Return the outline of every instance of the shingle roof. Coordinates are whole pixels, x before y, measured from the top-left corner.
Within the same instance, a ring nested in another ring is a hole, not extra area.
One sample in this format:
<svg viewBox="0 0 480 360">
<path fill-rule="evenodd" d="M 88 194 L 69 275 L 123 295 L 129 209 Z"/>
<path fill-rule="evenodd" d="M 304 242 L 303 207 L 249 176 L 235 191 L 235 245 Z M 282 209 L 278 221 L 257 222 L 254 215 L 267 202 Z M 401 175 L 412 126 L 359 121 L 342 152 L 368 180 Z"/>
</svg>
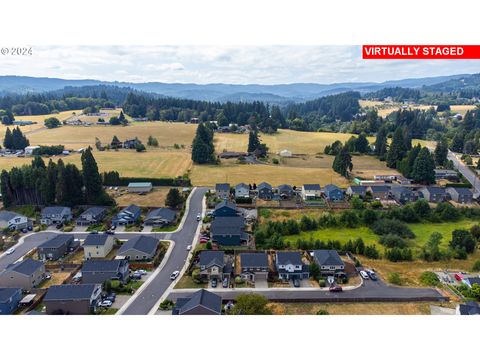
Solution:
<svg viewBox="0 0 480 360">
<path fill-rule="evenodd" d="M 47 216 L 55 215 L 63 213 L 64 210 L 66 209 L 70 210 L 71 209 L 67 207 L 57 206 L 49 206 L 51 207 L 46 207 L 42 209 L 41 214 L 42 217 Z"/>
<path fill-rule="evenodd" d="M 344 263 L 339 256 L 337 251 L 333 250 L 314 250 L 313 252 L 313 256 L 319 265 L 328 266 L 340 266 L 344 265 Z"/>
<path fill-rule="evenodd" d="M 461 315 L 480 315 L 480 305 L 477 303 L 473 301 L 468 301 L 464 304 L 460 304 L 459 307 L 460 316 Z"/>
<path fill-rule="evenodd" d="M 230 189 L 230 184 L 226 183 L 217 183 L 215 187 L 216 191 L 229 191 Z"/>
<path fill-rule="evenodd" d="M 478 277 L 471 277 L 465 278 L 466 281 L 467 279 L 470 285 L 476 284 L 480 285 L 480 277 L 476 276 Z"/>
<path fill-rule="evenodd" d="M 352 193 L 357 194 L 365 194 L 367 187 L 362 185 L 352 185 L 348 187 L 350 189 Z"/>
<path fill-rule="evenodd" d="M 85 215 L 97 216 L 101 214 L 101 213 L 105 211 L 105 209 L 101 207 L 91 207 L 89 208 L 83 212 L 80 216 L 87 216 Z"/>
<path fill-rule="evenodd" d="M 228 234 L 233 235 L 242 233 L 245 225 L 244 219 L 240 216 L 234 216 L 230 217 L 215 217 L 211 224 L 210 230 L 212 234 L 217 235 Z"/>
<path fill-rule="evenodd" d="M 293 264 L 294 265 L 299 265 L 303 264 L 302 259 L 301 253 L 299 252 L 278 252 L 276 253 L 277 257 L 277 263 L 281 265 Z"/>
<path fill-rule="evenodd" d="M 202 289 L 197 292 L 193 293 L 190 297 L 177 300 L 177 306 L 174 311 L 174 313 L 180 315 L 184 313 L 193 309 L 198 306 L 202 306 L 216 313 L 221 314 L 222 299 L 220 296 L 210 292 L 204 289 Z"/>
<path fill-rule="evenodd" d="M 257 190 L 262 190 L 264 188 L 271 190 L 272 190 L 272 186 L 269 183 L 263 182 L 261 183 L 257 186 Z"/>
<path fill-rule="evenodd" d="M 39 248 L 58 248 L 71 241 L 73 241 L 73 235 L 65 234 L 58 234 L 53 238 L 47 241 L 41 245 L 39 245 Z"/>
<path fill-rule="evenodd" d="M 44 298 L 44 301 L 65 300 L 81 300 L 90 299 L 98 284 L 85 284 L 73 285 L 67 284 L 69 285 L 58 285 L 50 286 Z"/>
<path fill-rule="evenodd" d="M 82 267 L 82 272 L 95 272 L 99 271 L 106 272 L 117 272 L 121 266 L 125 263 L 125 260 L 120 260 L 116 259 L 118 260 L 91 260 L 85 261 Z"/>
<path fill-rule="evenodd" d="M 134 237 L 133 237 L 121 246 L 122 247 L 118 250 L 118 254 L 121 254 L 129 250 L 133 249 L 146 254 L 149 255 L 153 254 L 156 250 L 159 242 L 159 240 L 151 236 L 143 235 L 139 235 Z"/>
<path fill-rule="evenodd" d="M 237 184 L 235 187 L 236 191 L 238 189 L 249 189 L 249 185 L 246 184 L 242 182 L 242 183 Z"/>
<path fill-rule="evenodd" d="M 473 195 L 471 190 L 467 188 L 463 187 L 449 187 L 448 189 L 451 191 L 453 191 L 460 195 Z"/>
<path fill-rule="evenodd" d="M 227 200 L 223 200 L 215 206 L 215 210 L 216 210 L 223 207 L 228 207 L 232 209 L 236 210 L 236 204 Z"/>
<path fill-rule="evenodd" d="M 202 251 L 200 254 L 199 262 L 200 266 L 204 266 L 209 267 L 215 265 L 220 267 L 223 268 L 224 264 L 224 252 L 222 251 Z"/>
<path fill-rule="evenodd" d="M 86 238 L 83 245 L 86 246 L 102 246 L 106 244 L 108 238 L 108 234 L 88 234 Z"/>
<path fill-rule="evenodd" d="M 7 303 L 11 297 L 15 295 L 16 293 L 20 291 L 21 293 L 21 289 L 19 288 L 0 288 L 0 303 Z"/>
<path fill-rule="evenodd" d="M 390 186 L 386 185 L 373 185 L 368 188 L 373 192 L 389 192 L 390 188 Z"/>
<path fill-rule="evenodd" d="M 279 185 L 277 188 L 279 192 L 289 191 L 293 191 L 293 190 L 292 186 L 291 186 L 287 184 L 281 184 L 283 185 Z"/>
<path fill-rule="evenodd" d="M 412 193 L 412 190 L 410 188 L 402 186 L 392 186 L 390 192 L 391 190 L 392 194 L 396 194 L 398 195 L 406 193 Z"/>
<path fill-rule="evenodd" d="M 132 204 L 127 207 L 121 210 L 121 212 L 129 212 L 135 214 L 141 213 L 141 208 L 136 205 Z"/>
<path fill-rule="evenodd" d="M 423 189 L 427 191 L 431 194 L 436 194 L 441 195 L 445 194 L 445 188 L 441 187 L 440 187 L 430 186 L 432 187 L 427 187 Z"/>
<path fill-rule="evenodd" d="M 336 190 L 342 191 L 339 187 L 333 184 L 328 184 L 323 188 L 324 192 L 328 193 L 332 191 L 338 191 Z"/>
<path fill-rule="evenodd" d="M 240 262 L 242 267 L 268 267 L 268 258 L 266 253 L 243 253 L 241 254 L 240 255 Z"/>
<path fill-rule="evenodd" d="M 165 220 L 169 222 L 172 222 L 175 218 L 176 214 L 173 210 L 166 208 L 158 208 L 150 211 L 145 218 L 145 222 L 153 218 L 157 218 L 158 217 Z"/>
<path fill-rule="evenodd" d="M 31 275 L 36 271 L 43 266 L 44 266 L 42 262 L 40 261 L 35 260 L 31 258 L 25 258 L 25 259 L 17 263 L 11 265 L 7 267 L 7 269 L 13 271 L 29 276 Z"/>
<path fill-rule="evenodd" d="M 319 191 L 321 190 L 320 185 L 318 184 L 304 184 L 303 186 L 304 190 Z"/>
<path fill-rule="evenodd" d="M 0 211 L 0 220 L 7 221 L 7 222 L 14 218 L 18 216 L 23 216 L 19 214 L 14 212 L 8 211 Z"/>
</svg>

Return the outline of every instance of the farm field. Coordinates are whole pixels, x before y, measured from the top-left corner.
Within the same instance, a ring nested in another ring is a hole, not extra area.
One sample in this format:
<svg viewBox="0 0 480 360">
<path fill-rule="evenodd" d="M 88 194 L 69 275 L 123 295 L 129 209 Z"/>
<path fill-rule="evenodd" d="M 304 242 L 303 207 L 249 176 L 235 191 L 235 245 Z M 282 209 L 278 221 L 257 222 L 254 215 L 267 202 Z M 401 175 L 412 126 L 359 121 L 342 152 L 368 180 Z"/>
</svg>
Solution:
<svg viewBox="0 0 480 360">
<path fill-rule="evenodd" d="M 373 107 L 377 109 L 378 115 L 384 117 L 395 111 L 400 110 L 403 104 L 391 102 L 374 101 L 366 100 L 359 100 L 360 106 L 364 108 L 368 107 L 371 108 Z M 458 113 L 464 116 L 467 111 L 475 108 L 475 105 L 451 105 L 451 113 Z M 433 106 L 429 105 L 408 105 L 409 109 L 414 109 L 427 110 Z"/>
</svg>

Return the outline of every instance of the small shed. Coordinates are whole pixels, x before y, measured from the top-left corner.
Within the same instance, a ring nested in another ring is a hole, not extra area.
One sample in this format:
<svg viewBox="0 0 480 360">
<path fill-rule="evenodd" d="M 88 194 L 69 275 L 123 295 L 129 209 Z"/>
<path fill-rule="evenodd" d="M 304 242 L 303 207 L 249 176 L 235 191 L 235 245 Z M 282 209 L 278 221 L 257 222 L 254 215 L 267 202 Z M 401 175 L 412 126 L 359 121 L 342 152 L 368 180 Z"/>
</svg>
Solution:
<svg viewBox="0 0 480 360">
<path fill-rule="evenodd" d="M 283 157 L 292 157 L 293 153 L 292 155 L 292 152 L 286 149 L 285 149 L 281 151 L 280 151 L 279 155 Z"/>
<path fill-rule="evenodd" d="M 153 186 L 151 182 L 133 182 L 128 184 L 128 192 L 135 193 L 143 193 L 150 192 L 153 188 Z"/>
</svg>

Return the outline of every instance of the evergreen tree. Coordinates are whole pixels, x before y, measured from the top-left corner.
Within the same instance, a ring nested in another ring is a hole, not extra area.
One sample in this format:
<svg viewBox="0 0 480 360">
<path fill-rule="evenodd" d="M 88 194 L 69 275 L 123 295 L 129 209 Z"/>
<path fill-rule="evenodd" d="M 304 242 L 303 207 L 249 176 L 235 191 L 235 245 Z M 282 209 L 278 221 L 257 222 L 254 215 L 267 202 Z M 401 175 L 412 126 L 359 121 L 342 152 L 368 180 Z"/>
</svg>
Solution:
<svg viewBox="0 0 480 360">
<path fill-rule="evenodd" d="M 415 161 L 418 155 L 421 150 L 421 146 L 418 144 L 407 153 L 407 156 L 398 163 L 398 169 L 404 176 L 408 178 L 413 176 L 412 174 Z"/>
<path fill-rule="evenodd" d="M 412 177 L 415 182 L 421 183 L 427 185 L 435 183 L 435 173 L 434 171 L 435 167 L 435 163 L 433 157 L 427 147 L 423 147 L 420 151 L 414 163 L 412 171 Z"/>
<path fill-rule="evenodd" d="M 405 140 L 403 134 L 402 128 L 397 128 L 394 133 L 393 138 L 387 153 L 386 161 L 388 167 L 393 168 L 397 168 L 397 163 L 405 157 L 406 153 Z"/>
<path fill-rule="evenodd" d="M 127 119 L 126 119 L 124 114 L 122 110 L 119 115 L 118 120 L 120 124 L 125 125 L 128 123 Z"/>
<path fill-rule="evenodd" d="M 81 157 L 82 167 L 83 182 L 85 190 L 85 200 L 87 204 L 101 204 L 108 203 L 110 200 L 105 192 L 103 188 L 102 183 L 101 177 L 98 171 L 98 167 L 96 162 L 94 158 L 90 147 L 83 152 Z"/>
<path fill-rule="evenodd" d="M 369 152 L 370 151 L 369 142 L 367 138 L 365 133 L 361 133 L 358 137 L 355 142 L 355 149 L 358 153 L 365 154 Z"/>
<path fill-rule="evenodd" d="M 258 138 L 258 132 L 256 131 L 250 131 L 249 134 L 249 139 L 247 152 L 250 153 L 252 153 L 259 147 L 260 143 L 259 139 Z"/>
<path fill-rule="evenodd" d="M 43 191 L 44 200 L 45 204 L 49 205 L 55 203 L 56 193 L 57 169 L 57 165 L 50 159 L 47 167 L 46 180 L 43 184 Z"/>
<path fill-rule="evenodd" d="M 437 144 L 434 152 L 435 162 L 437 166 L 442 166 L 442 167 L 446 165 L 448 160 L 447 158 L 448 154 L 448 146 L 446 138 L 442 138 L 442 140 L 437 142 Z"/>
<path fill-rule="evenodd" d="M 375 154 L 380 158 L 384 158 L 384 157 L 387 152 L 387 131 L 386 129 L 383 125 L 378 131 L 376 136 L 375 145 Z"/>
<path fill-rule="evenodd" d="M 198 125 L 196 135 L 193 142 L 192 147 L 192 159 L 194 163 L 199 164 L 213 163 L 215 160 L 213 140 L 213 132 L 202 123 Z"/>
<path fill-rule="evenodd" d="M 7 127 L 3 143 L 5 149 L 14 149 L 13 142 L 13 138 L 11 130 Z"/>
<path fill-rule="evenodd" d="M 60 205 L 67 205 L 68 201 L 68 192 L 67 185 L 65 177 L 65 166 L 62 160 L 63 159 L 59 159 L 57 165 L 57 175 L 55 193 L 56 203 Z"/>
<path fill-rule="evenodd" d="M 82 175 L 79 169 L 75 165 L 71 164 L 66 164 L 64 172 L 64 178 L 66 185 L 66 205 L 72 206 L 84 203 L 83 194 L 83 182 Z"/>
<path fill-rule="evenodd" d="M 9 174 L 6 170 L 2 170 L 1 172 L 0 179 L 0 185 L 1 185 L 0 189 L 2 196 L 3 205 L 6 209 L 13 205 L 13 198 L 12 193 L 10 187 L 10 181 Z"/>
<path fill-rule="evenodd" d="M 343 147 L 341 151 L 336 156 L 333 163 L 332 167 L 334 171 L 345 177 L 348 177 L 348 172 L 352 170 L 353 166 L 350 153 L 348 151 L 347 147 Z"/>
<path fill-rule="evenodd" d="M 33 168 L 39 168 L 46 169 L 46 166 L 43 160 L 40 156 L 36 155 L 32 161 L 31 164 Z"/>
<path fill-rule="evenodd" d="M 464 135 L 463 131 L 458 131 L 455 135 L 452 140 L 451 146 L 451 150 L 455 152 L 462 152 L 464 147 L 464 141 L 465 133 Z"/>
<path fill-rule="evenodd" d="M 183 203 L 183 198 L 177 188 L 171 188 L 168 193 L 165 201 L 165 205 L 171 208 L 176 208 Z"/>
</svg>

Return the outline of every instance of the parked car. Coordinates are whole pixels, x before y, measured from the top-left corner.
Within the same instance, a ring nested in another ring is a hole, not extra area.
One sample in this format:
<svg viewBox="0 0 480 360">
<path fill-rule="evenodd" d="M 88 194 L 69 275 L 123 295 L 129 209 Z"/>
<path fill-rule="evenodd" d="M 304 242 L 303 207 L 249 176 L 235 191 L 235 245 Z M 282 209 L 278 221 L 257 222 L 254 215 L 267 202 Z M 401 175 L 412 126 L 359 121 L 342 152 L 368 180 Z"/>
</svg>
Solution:
<svg viewBox="0 0 480 360">
<path fill-rule="evenodd" d="M 461 275 L 459 274 L 455 274 L 454 277 L 457 281 L 462 281 L 463 279 Z"/>
<path fill-rule="evenodd" d="M 216 288 L 217 286 L 217 279 L 215 278 L 211 280 L 211 284 L 212 288 Z"/>
<path fill-rule="evenodd" d="M 197 221 L 200 221 L 201 219 L 201 214 L 200 213 L 196 215 L 198 216 L 196 217 Z"/>
<path fill-rule="evenodd" d="M 296 288 L 300 287 L 300 280 L 298 279 L 293 279 L 293 284 L 295 288 L 296 286 Z"/>
<path fill-rule="evenodd" d="M 90 231 L 90 234 L 98 234 L 98 231 L 96 230 L 92 230 L 94 231 Z"/>
<path fill-rule="evenodd" d="M 112 301 L 108 300 L 103 300 L 99 305 L 99 307 L 108 307 L 108 308 L 112 306 L 113 302 L 112 304 Z"/>
<path fill-rule="evenodd" d="M 112 229 L 112 231 L 116 229 L 116 225 L 112 225 L 110 229 L 111 231 Z"/>
<path fill-rule="evenodd" d="M 370 279 L 369 278 L 369 276 L 366 271 L 361 270 L 360 273 L 361 277 L 366 280 Z"/>
<path fill-rule="evenodd" d="M 130 279 L 135 280 L 141 280 L 142 276 L 140 273 L 134 273 L 130 275 Z"/>
<path fill-rule="evenodd" d="M 29 226 L 27 227 L 28 231 L 32 231 L 33 229 L 33 227 L 31 226 Z"/>
<path fill-rule="evenodd" d="M 104 234 L 113 235 L 116 233 L 112 230 L 108 230 L 104 232 L 106 233 Z"/>
<path fill-rule="evenodd" d="M 188 245 L 186 249 L 188 250 L 186 251 L 190 251 L 192 249 L 192 245 Z"/>
<path fill-rule="evenodd" d="M 26 228 L 24 228 L 20 231 L 23 233 L 28 233 L 28 229 Z"/>
<path fill-rule="evenodd" d="M 173 281 L 174 280 L 179 276 L 180 272 L 179 271 L 175 271 L 171 274 L 170 279 L 171 280 Z"/>
<path fill-rule="evenodd" d="M 15 248 L 9 248 L 6 252 L 5 251 L 6 255 L 8 255 L 12 254 L 15 250 Z"/>
<path fill-rule="evenodd" d="M 329 289 L 330 292 L 341 292 L 343 291 L 342 287 L 337 285 L 338 286 L 331 286 Z"/>
<path fill-rule="evenodd" d="M 378 279 L 375 272 L 371 270 L 368 270 L 367 273 L 371 280 L 376 281 Z"/>
<path fill-rule="evenodd" d="M 203 238 L 202 238 L 199 240 L 200 244 L 204 244 L 208 242 L 210 240 Z"/>
<path fill-rule="evenodd" d="M 63 226 L 63 224 L 61 223 L 56 225 L 56 229 L 61 229 Z"/>
<path fill-rule="evenodd" d="M 225 278 L 222 283 L 222 287 L 225 288 L 229 287 L 228 286 L 228 278 Z"/>
<path fill-rule="evenodd" d="M 45 272 L 45 279 L 51 279 L 51 274 L 47 272 L 46 274 Z"/>
</svg>

